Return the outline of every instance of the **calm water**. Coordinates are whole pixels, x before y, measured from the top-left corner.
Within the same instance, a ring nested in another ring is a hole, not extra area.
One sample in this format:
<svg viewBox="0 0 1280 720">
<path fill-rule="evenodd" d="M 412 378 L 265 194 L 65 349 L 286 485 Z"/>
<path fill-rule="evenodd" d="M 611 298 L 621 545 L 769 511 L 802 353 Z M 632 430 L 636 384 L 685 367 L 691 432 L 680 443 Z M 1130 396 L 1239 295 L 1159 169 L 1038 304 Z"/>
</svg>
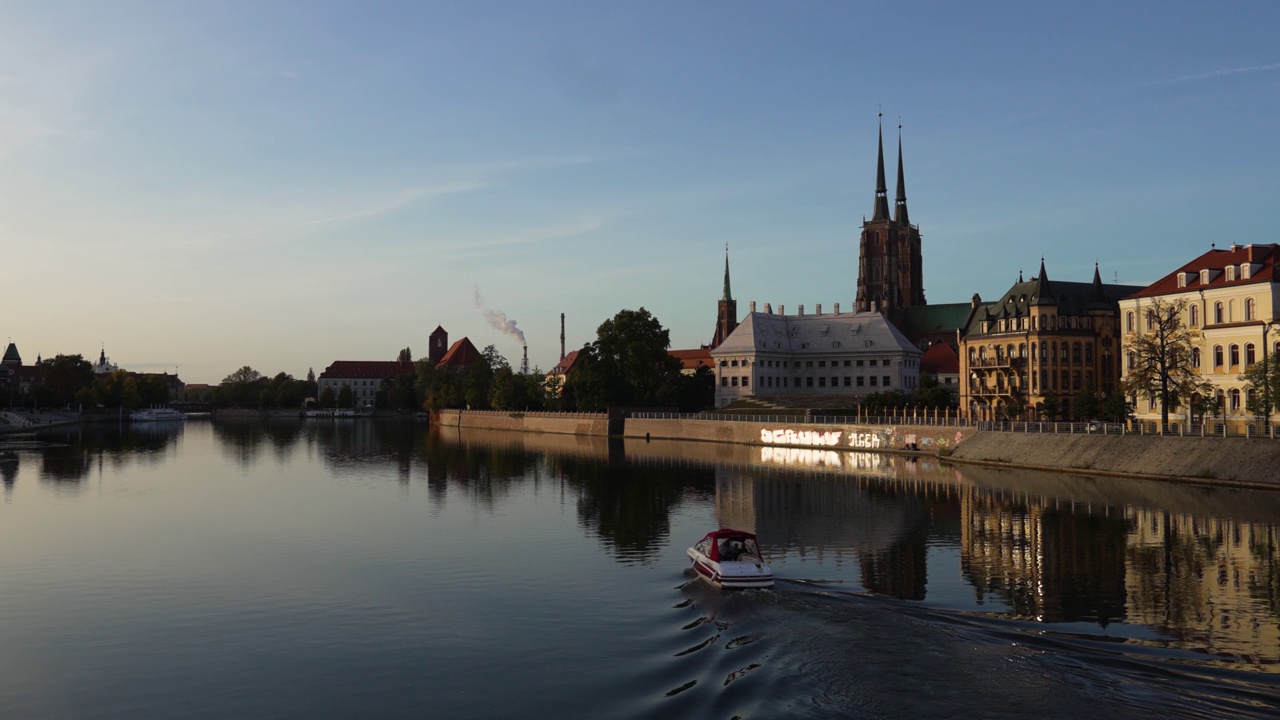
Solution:
<svg viewBox="0 0 1280 720">
<path fill-rule="evenodd" d="M 0 460 L 0 715 L 6 718 L 570 718 L 985 717 L 1276 716 L 1280 705 L 1280 495 L 946 467 L 871 454 L 789 451 L 704 444 L 640 443 L 458 431 L 358 420 L 315 424 L 193 421 L 180 428 L 75 430 L 31 438 L 0 437 L 0 447 L 18 447 L 18 462 Z M 775 590 L 722 594 L 692 578 L 684 549 L 721 524 L 757 530 L 780 580 Z"/>
</svg>

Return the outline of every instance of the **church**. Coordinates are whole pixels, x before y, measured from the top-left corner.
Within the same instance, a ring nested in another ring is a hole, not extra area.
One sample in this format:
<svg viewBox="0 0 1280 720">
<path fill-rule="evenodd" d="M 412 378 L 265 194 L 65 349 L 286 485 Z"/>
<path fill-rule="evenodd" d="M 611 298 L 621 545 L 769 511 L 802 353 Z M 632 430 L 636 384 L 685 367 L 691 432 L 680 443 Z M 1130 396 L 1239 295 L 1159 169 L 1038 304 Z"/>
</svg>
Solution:
<svg viewBox="0 0 1280 720">
<path fill-rule="evenodd" d="M 753 302 L 745 318 L 738 323 L 736 303 L 731 294 L 727 252 L 723 294 L 718 303 L 716 328 L 710 345 L 717 376 L 716 407 L 723 407 L 742 397 L 766 395 L 858 396 L 888 390 L 914 391 L 919 385 L 920 359 L 926 347 L 943 341 L 953 347 L 972 307 L 967 303 L 928 306 L 923 285 L 923 257 L 920 227 L 911 223 L 907 205 L 901 127 L 898 140 L 897 191 L 892 212 L 888 203 L 882 127 L 879 132 L 875 192 L 872 217 L 863 221 L 859 247 L 856 296 L 848 311 L 841 313 L 839 302 L 825 315 L 820 304 L 808 315 L 800 305 L 797 314 L 787 315 L 782 305 L 775 312 L 768 303 L 760 313 Z"/>
</svg>

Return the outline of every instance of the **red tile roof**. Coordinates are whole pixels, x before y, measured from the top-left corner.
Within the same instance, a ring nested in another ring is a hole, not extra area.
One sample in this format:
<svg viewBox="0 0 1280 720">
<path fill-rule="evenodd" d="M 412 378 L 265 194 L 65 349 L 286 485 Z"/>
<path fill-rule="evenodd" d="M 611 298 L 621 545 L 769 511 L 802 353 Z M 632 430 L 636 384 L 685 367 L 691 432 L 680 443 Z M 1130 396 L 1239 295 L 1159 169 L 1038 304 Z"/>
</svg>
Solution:
<svg viewBox="0 0 1280 720">
<path fill-rule="evenodd" d="M 454 343 L 439 361 L 436 367 L 466 368 L 482 360 L 482 356 L 468 338 L 464 337 Z"/>
<path fill-rule="evenodd" d="M 709 348 L 700 348 L 696 349 L 670 350 L 669 354 L 681 362 L 682 370 L 695 370 L 699 367 L 704 366 L 710 368 L 714 368 L 714 362 Z"/>
<path fill-rule="evenodd" d="M 572 368 L 577 359 L 579 354 L 578 349 L 567 353 L 564 358 L 555 365 L 548 374 L 551 375 L 566 375 Z"/>
<path fill-rule="evenodd" d="M 959 374 L 959 359 L 955 350 L 947 342 L 939 342 L 930 346 L 920 358 L 920 369 L 933 375 L 950 374 Z"/>
<path fill-rule="evenodd" d="M 335 361 L 322 372 L 317 379 L 389 378 L 405 374 L 411 374 L 415 372 L 414 363 L 395 361 Z"/>
<path fill-rule="evenodd" d="M 1152 284 L 1129 297 L 1147 297 L 1178 293 L 1187 291 L 1276 281 L 1276 261 L 1280 253 L 1280 244 L 1233 246 L 1229 249 L 1212 249 Z M 1243 278 L 1239 268 L 1244 264 L 1252 265 L 1249 278 Z M 1200 270 L 1211 270 L 1209 283 L 1201 284 Z M 1228 281 L 1225 270 L 1228 266 L 1235 266 L 1235 278 Z M 1186 284 L 1182 287 L 1177 286 L 1179 273 L 1186 273 Z"/>
</svg>

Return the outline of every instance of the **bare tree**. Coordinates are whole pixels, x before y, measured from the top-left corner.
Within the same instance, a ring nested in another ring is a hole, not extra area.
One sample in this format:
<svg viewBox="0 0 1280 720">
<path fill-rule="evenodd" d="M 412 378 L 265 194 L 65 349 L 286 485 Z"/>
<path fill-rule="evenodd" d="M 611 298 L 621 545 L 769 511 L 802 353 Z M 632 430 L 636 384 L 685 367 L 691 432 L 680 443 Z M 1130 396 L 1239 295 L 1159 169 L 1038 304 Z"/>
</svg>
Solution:
<svg viewBox="0 0 1280 720">
<path fill-rule="evenodd" d="M 1123 382 L 1127 392 L 1141 397 L 1158 401 L 1161 407 L 1161 430 L 1168 430 L 1170 407 L 1177 407 L 1197 394 L 1204 395 L 1212 394 L 1212 386 L 1201 379 L 1192 364 L 1193 342 L 1189 331 L 1181 319 L 1187 303 L 1183 299 L 1169 304 L 1158 298 L 1145 308 L 1141 332 L 1136 333 L 1127 349 L 1130 365 Z"/>
</svg>

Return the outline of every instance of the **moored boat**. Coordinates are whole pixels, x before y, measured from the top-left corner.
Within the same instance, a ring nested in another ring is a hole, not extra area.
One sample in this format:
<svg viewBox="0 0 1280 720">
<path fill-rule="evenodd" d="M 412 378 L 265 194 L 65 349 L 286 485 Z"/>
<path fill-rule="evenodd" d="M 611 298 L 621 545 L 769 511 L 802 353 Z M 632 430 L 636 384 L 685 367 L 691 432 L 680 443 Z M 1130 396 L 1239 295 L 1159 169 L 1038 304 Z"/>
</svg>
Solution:
<svg viewBox="0 0 1280 720">
<path fill-rule="evenodd" d="M 693 568 L 701 578 L 718 588 L 728 589 L 741 588 L 768 588 L 774 585 L 773 572 L 762 556 L 755 534 L 749 532 L 725 528 L 711 532 L 686 552 L 693 562 Z"/>
</svg>

